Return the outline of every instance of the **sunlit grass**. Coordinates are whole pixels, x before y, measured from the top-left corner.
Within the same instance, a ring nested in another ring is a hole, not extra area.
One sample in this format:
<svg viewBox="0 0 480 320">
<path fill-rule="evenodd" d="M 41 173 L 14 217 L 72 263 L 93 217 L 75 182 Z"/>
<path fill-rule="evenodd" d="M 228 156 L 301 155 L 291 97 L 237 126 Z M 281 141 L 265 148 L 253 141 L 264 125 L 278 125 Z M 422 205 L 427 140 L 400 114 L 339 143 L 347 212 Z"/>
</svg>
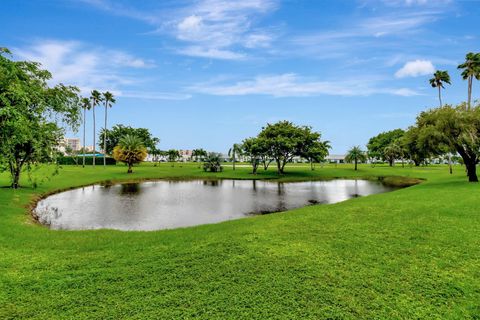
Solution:
<svg viewBox="0 0 480 320">
<path fill-rule="evenodd" d="M 90 231 L 52 231 L 33 222 L 27 213 L 27 205 L 38 195 L 95 182 L 159 178 L 207 178 L 272 179 L 279 178 L 273 168 L 252 177 L 248 167 L 239 167 L 234 171 L 228 166 L 221 174 L 204 173 L 197 164 L 161 164 L 157 166 L 146 164 L 134 168 L 134 174 L 127 175 L 125 166 L 86 168 L 66 166 L 55 176 L 35 189 L 26 187 L 18 190 L 0 189 L 0 318 L 73 319 L 111 318 L 160 319 L 185 318 L 228 319 L 235 318 L 255 319 L 278 318 L 290 319 L 321 318 L 474 318 L 480 316 L 480 185 L 467 183 L 463 168 L 457 166 L 451 176 L 445 166 L 410 168 L 362 165 L 356 172 L 351 165 L 331 165 L 311 171 L 307 165 L 291 165 L 281 180 L 329 179 L 340 177 L 356 177 L 401 176 L 427 179 L 422 184 L 393 192 L 354 199 L 339 204 L 311 206 L 287 212 L 183 229 L 152 232 Z M 1 174 L 0 186 L 8 186 L 8 176 Z"/>
</svg>

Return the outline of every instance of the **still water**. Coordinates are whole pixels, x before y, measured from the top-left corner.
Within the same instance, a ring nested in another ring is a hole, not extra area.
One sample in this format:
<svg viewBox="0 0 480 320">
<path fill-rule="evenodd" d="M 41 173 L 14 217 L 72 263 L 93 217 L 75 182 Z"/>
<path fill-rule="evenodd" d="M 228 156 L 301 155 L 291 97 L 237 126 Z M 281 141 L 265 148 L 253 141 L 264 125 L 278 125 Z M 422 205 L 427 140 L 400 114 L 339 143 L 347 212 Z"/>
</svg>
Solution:
<svg viewBox="0 0 480 320">
<path fill-rule="evenodd" d="M 54 229 L 80 230 L 105 228 L 123 230 L 152 230 L 167 229 L 213 223 L 260 214 L 282 211 L 314 204 L 328 204 L 343 201 L 351 198 L 390 191 L 394 189 L 375 181 L 355 180 L 342 180 L 299 182 L 284 183 L 263 181 L 245 180 L 195 180 L 191 181 L 163 181 L 91 186 L 64 192 L 50 196 L 39 202 L 34 212 L 40 222 Z"/>
</svg>

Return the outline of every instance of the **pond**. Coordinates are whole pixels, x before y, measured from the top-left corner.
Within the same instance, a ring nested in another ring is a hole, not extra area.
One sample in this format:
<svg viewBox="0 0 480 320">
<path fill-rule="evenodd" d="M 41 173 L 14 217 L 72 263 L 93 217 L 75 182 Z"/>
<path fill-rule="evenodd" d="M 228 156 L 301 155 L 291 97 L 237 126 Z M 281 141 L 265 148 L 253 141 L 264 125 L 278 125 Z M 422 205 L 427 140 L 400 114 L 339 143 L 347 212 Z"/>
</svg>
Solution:
<svg viewBox="0 0 480 320">
<path fill-rule="evenodd" d="M 397 189 L 385 185 L 378 181 L 356 180 L 345 180 L 297 182 L 279 182 L 247 180 L 221 180 L 155 181 L 106 185 L 94 185 L 52 195 L 40 201 L 34 210 L 34 214 L 42 224 L 48 225 L 52 229 L 81 230 L 89 229 L 148 230 L 168 229 L 213 223 L 255 215 L 283 211 L 313 204 L 328 204 L 343 201 L 351 198 L 390 191 Z"/>
</svg>

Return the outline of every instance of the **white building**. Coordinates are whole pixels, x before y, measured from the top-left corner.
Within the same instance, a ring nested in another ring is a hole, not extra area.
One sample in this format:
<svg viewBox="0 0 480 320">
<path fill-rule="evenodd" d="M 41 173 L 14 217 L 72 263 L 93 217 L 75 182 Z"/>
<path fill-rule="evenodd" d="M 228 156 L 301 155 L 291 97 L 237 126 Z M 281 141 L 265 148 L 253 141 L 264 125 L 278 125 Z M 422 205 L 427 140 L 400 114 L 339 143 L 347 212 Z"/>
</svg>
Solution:
<svg viewBox="0 0 480 320">
<path fill-rule="evenodd" d="M 345 155 L 335 155 L 331 154 L 333 155 L 329 155 L 325 158 L 327 162 L 331 163 L 335 163 L 339 164 L 341 163 L 345 163 Z"/>
<path fill-rule="evenodd" d="M 58 150 L 63 153 L 65 153 L 67 149 L 68 148 L 69 148 L 73 151 L 80 151 L 81 147 L 80 140 L 79 138 L 65 138 L 61 140 L 58 147 Z"/>
</svg>

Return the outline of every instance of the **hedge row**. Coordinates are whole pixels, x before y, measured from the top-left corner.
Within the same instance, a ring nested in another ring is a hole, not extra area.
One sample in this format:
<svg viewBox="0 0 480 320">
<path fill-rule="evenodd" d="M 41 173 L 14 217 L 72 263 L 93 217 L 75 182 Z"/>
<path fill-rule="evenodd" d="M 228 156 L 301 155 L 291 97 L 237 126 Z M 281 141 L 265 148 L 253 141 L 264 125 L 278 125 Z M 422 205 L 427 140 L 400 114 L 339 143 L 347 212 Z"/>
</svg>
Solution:
<svg viewBox="0 0 480 320">
<path fill-rule="evenodd" d="M 73 157 L 69 156 L 64 156 L 66 157 L 59 157 L 56 162 L 60 165 L 77 165 L 75 164 L 82 165 L 83 163 L 83 158 L 84 157 L 80 156 L 75 159 Z M 116 161 L 115 159 L 111 157 L 107 157 L 106 160 L 106 164 L 109 165 L 116 165 Z M 93 157 L 91 156 L 86 156 L 85 159 L 85 164 L 88 165 L 92 165 L 93 163 Z M 99 165 L 99 164 L 103 165 L 103 157 L 96 157 L 96 164 Z M 74 161 L 77 160 L 77 162 Z"/>
</svg>

